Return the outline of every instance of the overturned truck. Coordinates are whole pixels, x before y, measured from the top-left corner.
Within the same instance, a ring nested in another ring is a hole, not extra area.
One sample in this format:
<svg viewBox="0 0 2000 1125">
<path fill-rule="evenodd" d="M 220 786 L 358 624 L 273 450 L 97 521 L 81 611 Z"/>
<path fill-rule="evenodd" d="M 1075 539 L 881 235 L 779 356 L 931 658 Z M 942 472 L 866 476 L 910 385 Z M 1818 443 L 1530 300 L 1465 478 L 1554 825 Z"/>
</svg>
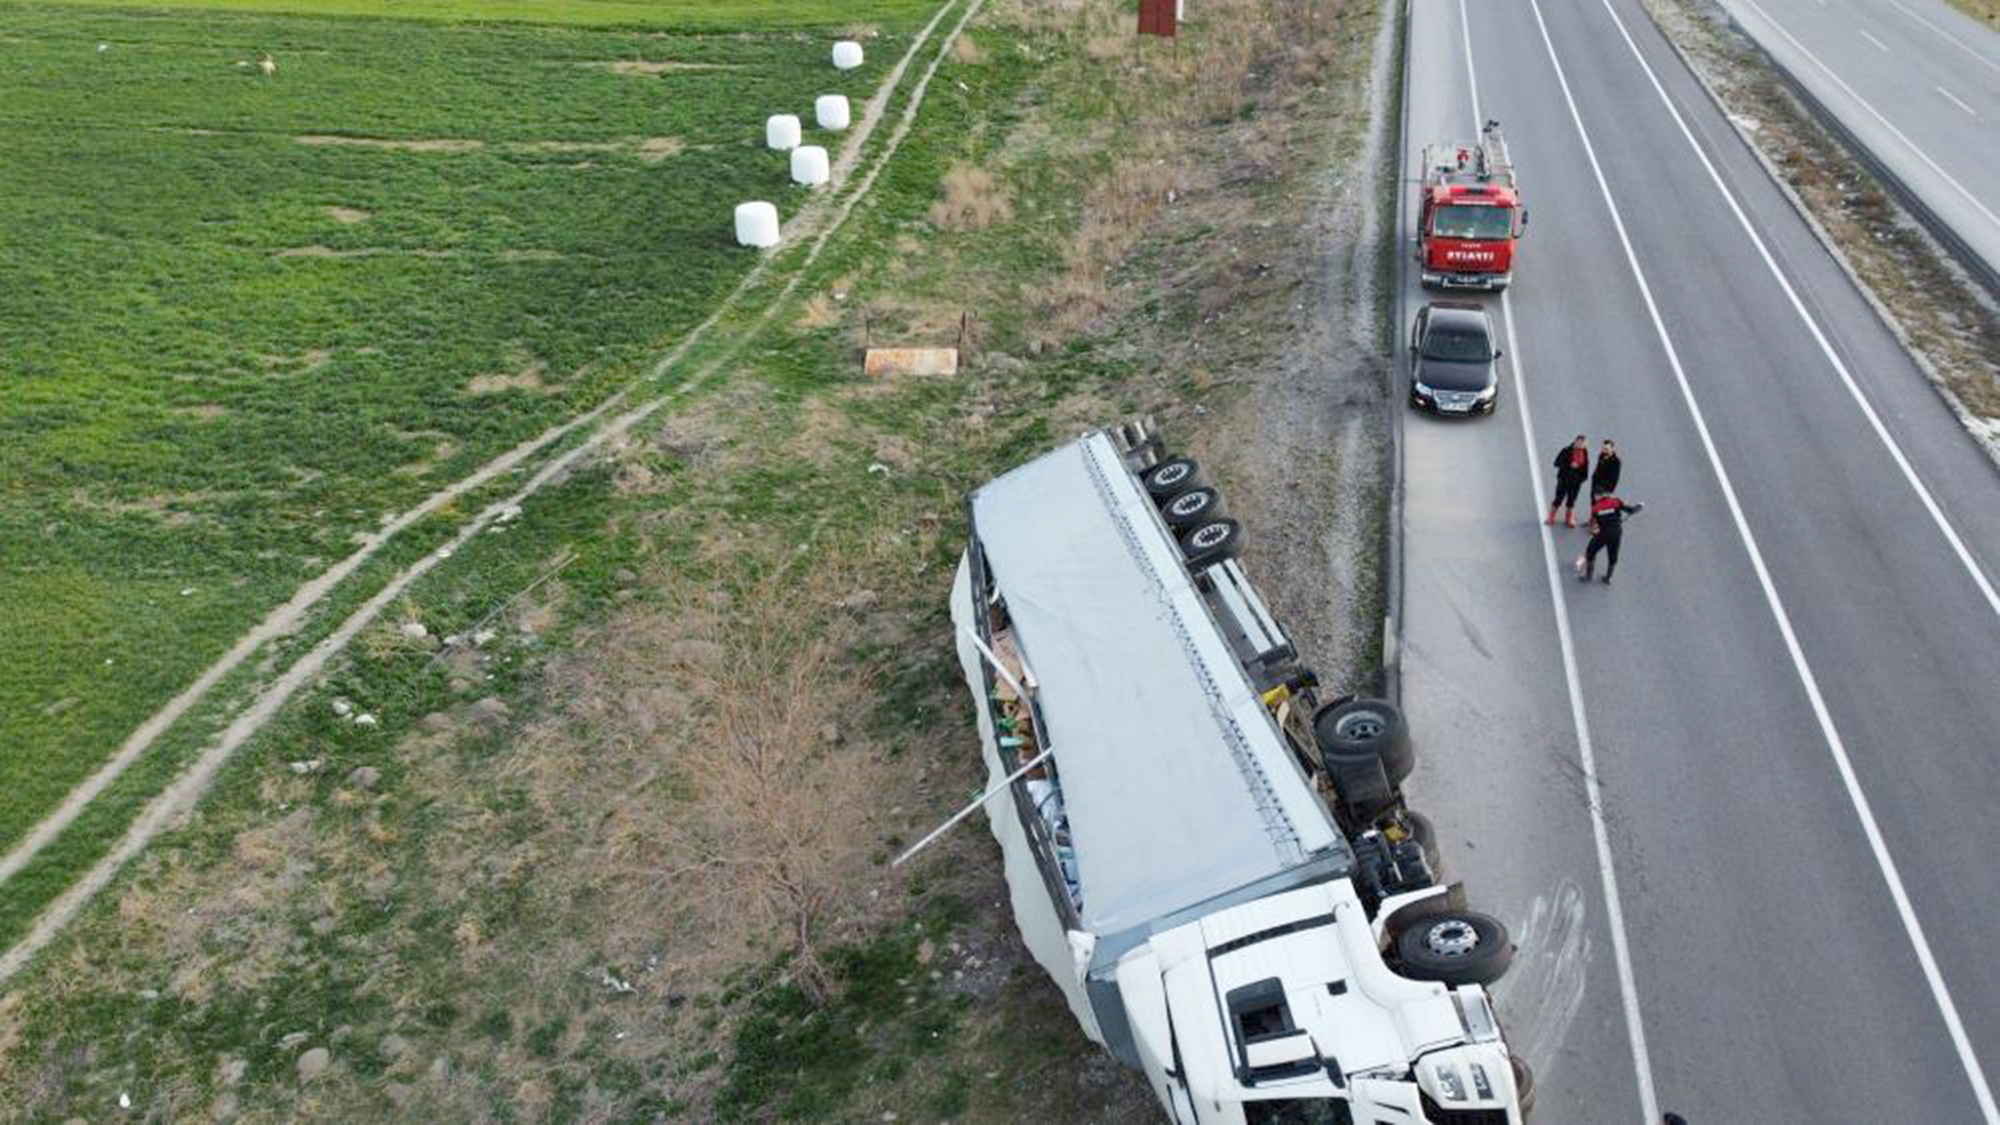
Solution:
<svg viewBox="0 0 2000 1125">
<path fill-rule="evenodd" d="M 1240 532 L 1191 460 L 1168 456 L 1147 424 L 1091 433 L 1004 474 L 968 497 L 971 538 L 951 595 L 960 659 L 973 695 L 992 792 L 985 809 L 1002 851 L 1016 922 L 1033 956 L 1054 979 L 1088 1037 L 1144 1072 L 1171 1121 L 1520 1123 L 1529 1075 L 1507 1052 L 1487 991 L 1513 954 L 1499 922 L 1459 908 L 1457 890 L 1440 884 L 1430 826 L 1404 806 L 1400 786 L 1413 761 L 1399 712 L 1382 700 L 1317 701 L 1316 683 L 1234 558 Z"/>
</svg>

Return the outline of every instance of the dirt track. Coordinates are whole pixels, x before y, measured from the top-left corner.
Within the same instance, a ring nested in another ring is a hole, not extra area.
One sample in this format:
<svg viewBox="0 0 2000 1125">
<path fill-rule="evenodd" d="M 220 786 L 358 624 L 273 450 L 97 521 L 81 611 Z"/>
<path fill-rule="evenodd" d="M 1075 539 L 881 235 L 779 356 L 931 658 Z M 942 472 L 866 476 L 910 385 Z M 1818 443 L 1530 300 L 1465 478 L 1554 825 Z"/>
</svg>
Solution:
<svg viewBox="0 0 2000 1125">
<path fill-rule="evenodd" d="M 329 635 L 260 692 L 188 769 L 143 808 L 115 847 L 46 907 L 24 939 L 0 956 L 0 985 L 13 977 L 152 839 L 191 810 L 238 747 L 263 728 L 289 700 L 415 582 L 500 518 L 601 447 L 712 377 L 768 320 L 872 187 L 907 135 L 937 69 L 984 0 L 969 0 L 959 20 L 942 39 L 883 149 L 851 191 L 823 195 L 788 226 L 793 237 L 817 236 L 793 277 L 728 351 L 679 385 L 603 422 L 605 414 L 672 369 L 770 271 L 770 257 L 760 262 L 715 310 L 648 370 L 646 376 L 598 406 L 518 446 L 389 521 L 355 552 L 299 589 L 128 738 L 114 755 L 0 861 L 0 885 L 20 870 L 225 677 L 268 642 L 295 632 L 324 597 L 398 534 L 433 513 L 514 470 L 575 431 L 597 425 L 585 440 L 543 465 L 517 491 L 487 507 L 442 548 L 400 572 Z M 947 1 L 919 33 L 868 103 L 848 138 L 833 186 L 838 192 L 883 117 L 910 64 L 924 48 L 953 5 Z"/>
</svg>

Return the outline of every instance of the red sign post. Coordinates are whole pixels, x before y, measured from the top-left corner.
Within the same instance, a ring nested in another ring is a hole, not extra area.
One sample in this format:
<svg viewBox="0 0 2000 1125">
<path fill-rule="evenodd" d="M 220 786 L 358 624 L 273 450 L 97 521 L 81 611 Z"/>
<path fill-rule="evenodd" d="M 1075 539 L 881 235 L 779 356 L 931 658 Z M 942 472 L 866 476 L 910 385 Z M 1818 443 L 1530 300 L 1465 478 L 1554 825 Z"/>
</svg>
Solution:
<svg viewBox="0 0 2000 1125">
<path fill-rule="evenodd" d="M 1138 18 L 1138 33 L 1174 37 L 1177 33 L 1177 12 L 1179 0 L 1140 0 Z"/>
</svg>

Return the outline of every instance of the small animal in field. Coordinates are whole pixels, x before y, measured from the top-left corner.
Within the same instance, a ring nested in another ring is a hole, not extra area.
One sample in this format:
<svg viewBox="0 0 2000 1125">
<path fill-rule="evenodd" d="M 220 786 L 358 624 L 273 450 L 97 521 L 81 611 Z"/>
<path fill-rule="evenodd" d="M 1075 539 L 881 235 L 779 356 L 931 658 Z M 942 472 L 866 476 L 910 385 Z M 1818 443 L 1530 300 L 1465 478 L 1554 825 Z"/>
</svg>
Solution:
<svg viewBox="0 0 2000 1125">
<path fill-rule="evenodd" d="M 257 66 L 261 74 L 265 77 L 274 77 L 277 71 L 277 65 L 273 57 L 268 53 L 263 53 L 258 59 Z"/>
</svg>

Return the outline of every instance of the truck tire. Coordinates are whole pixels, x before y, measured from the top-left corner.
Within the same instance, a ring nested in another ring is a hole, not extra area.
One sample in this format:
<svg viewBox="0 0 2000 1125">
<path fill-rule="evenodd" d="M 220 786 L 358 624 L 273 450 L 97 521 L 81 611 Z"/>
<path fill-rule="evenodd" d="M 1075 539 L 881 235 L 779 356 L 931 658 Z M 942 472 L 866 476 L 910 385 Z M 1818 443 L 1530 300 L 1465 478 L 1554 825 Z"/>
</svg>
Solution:
<svg viewBox="0 0 2000 1125">
<path fill-rule="evenodd" d="M 1241 534 L 1240 525 L 1232 519 L 1223 518 L 1206 520 L 1181 535 L 1180 543 L 1185 561 L 1191 571 L 1234 557 L 1240 548 Z"/>
<path fill-rule="evenodd" d="M 1406 809 L 1403 813 L 1403 819 L 1412 839 L 1419 845 L 1434 876 L 1441 878 L 1442 870 L 1435 829 L 1430 820 L 1422 814 Z"/>
<path fill-rule="evenodd" d="M 1517 1100 L 1524 1119 L 1532 1112 L 1535 1098 L 1535 1082 L 1533 1072 L 1525 1061 L 1519 1055 L 1510 1055 L 1510 1064 L 1513 1074 L 1517 1095 Z"/>
<path fill-rule="evenodd" d="M 1396 939 L 1395 948 L 1404 976 L 1418 980 L 1435 981 L 1454 986 L 1473 984 L 1486 985 L 1499 980 L 1510 966 L 1514 950 L 1504 925 L 1491 916 L 1468 911 L 1439 913 L 1406 928 Z"/>
<path fill-rule="evenodd" d="M 1186 491 L 1160 506 L 1162 517 L 1168 526 L 1178 532 L 1207 521 L 1219 515 L 1221 500 L 1219 493 L 1209 487 L 1196 487 Z"/>
<path fill-rule="evenodd" d="M 1157 505 L 1162 505 L 1196 485 L 1200 470 L 1197 462 L 1190 458 L 1176 457 L 1161 462 L 1145 472 L 1141 479 L 1148 494 Z"/>
<path fill-rule="evenodd" d="M 1385 700 L 1357 698 L 1325 708 L 1314 719 L 1315 737 L 1329 773 L 1338 776 L 1337 763 L 1351 765 L 1379 760 L 1389 784 L 1398 786 L 1414 769 L 1415 755 L 1408 736 L 1407 726 L 1399 708 Z"/>
</svg>

